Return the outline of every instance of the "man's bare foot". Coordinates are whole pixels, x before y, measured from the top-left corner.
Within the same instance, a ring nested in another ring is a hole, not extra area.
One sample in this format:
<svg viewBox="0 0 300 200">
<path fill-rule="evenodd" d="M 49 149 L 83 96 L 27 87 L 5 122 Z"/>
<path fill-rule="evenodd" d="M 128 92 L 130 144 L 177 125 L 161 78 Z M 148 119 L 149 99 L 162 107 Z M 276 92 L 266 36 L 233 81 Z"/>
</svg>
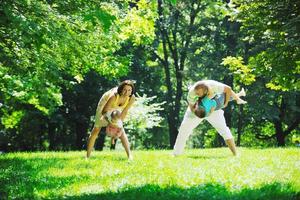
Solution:
<svg viewBox="0 0 300 200">
<path fill-rule="evenodd" d="M 129 161 L 132 161 L 133 160 L 133 156 L 131 154 L 128 158 Z"/>
</svg>

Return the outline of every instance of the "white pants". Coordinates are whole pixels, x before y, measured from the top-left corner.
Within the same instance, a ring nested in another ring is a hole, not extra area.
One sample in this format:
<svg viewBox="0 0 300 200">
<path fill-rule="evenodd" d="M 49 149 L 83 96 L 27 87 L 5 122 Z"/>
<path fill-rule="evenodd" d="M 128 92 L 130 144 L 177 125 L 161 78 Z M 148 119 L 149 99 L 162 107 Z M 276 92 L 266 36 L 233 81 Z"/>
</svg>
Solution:
<svg viewBox="0 0 300 200">
<path fill-rule="evenodd" d="M 173 154 L 175 155 L 179 155 L 183 153 L 184 147 L 188 138 L 191 134 L 194 128 L 196 128 L 203 120 L 207 120 L 217 131 L 224 139 L 225 140 L 232 139 L 233 137 L 229 128 L 227 127 L 224 115 L 224 111 L 222 110 L 217 110 L 211 113 L 208 117 L 200 119 L 195 114 L 191 112 L 190 108 L 188 108 L 184 116 L 184 118 L 180 126 L 179 131 L 174 148 Z"/>
</svg>

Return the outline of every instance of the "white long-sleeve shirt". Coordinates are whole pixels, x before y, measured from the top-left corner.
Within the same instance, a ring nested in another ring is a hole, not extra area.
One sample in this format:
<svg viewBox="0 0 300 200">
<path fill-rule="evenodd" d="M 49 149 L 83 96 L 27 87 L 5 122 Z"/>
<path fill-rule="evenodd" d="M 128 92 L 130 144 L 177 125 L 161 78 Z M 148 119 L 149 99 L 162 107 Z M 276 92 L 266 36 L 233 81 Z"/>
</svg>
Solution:
<svg viewBox="0 0 300 200">
<path fill-rule="evenodd" d="M 203 83 L 208 86 L 210 94 L 213 94 L 209 97 L 213 98 L 215 95 L 224 93 L 224 90 L 226 85 L 220 82 L 213 80 L 203 80 L 196 82 L 194 85 L 189 88 L 189 91 L 187 97 L 187 101 L 191 104 L 195 104 L 199 98 L 200 97 L 195 94 L 195 86 L 199 84 L 199 83 Z"/>
</svg>

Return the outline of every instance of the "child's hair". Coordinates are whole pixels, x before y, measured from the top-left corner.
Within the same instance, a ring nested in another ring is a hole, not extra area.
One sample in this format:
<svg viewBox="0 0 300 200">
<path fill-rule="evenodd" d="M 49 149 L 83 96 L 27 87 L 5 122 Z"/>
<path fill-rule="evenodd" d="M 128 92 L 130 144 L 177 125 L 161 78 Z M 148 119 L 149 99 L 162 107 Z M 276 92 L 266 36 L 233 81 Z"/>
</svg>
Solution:
<svg viewBox="0 0 300 200">
<path fill-rule="evenodd" d="M 112 111 L 111 115 L 111 119 L 115 119 L 114 118 L 119 116 L 121 114 L 120 111 L 116 110 Z"/>
<path fill-rule="evenodd" d="M 195 111 L 195 115 L 200 118 L 204 118 L 205 116 L 205 109 L 201 107 L 198 107 Z"/>
</svg>

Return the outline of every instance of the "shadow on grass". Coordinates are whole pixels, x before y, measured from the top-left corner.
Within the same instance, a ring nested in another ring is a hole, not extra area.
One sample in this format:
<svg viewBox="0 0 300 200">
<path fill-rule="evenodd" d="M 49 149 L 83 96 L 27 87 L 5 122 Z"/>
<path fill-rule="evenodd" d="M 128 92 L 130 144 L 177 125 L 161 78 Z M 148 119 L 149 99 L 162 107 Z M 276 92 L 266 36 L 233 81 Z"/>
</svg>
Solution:
<svg viewBox="0 0 300 200">
<path fill-rule="evenodd" d="M 89 200 L 95 199 L 104 200 L 164 200 L 168 199 L 177 200 L 197 200 L 201 199 L 208 200 L 222 200 L 226 199 L 241 200 L 274 200 L 278 199 L 285 200 L 296 200 L 300 199 L 300 193 L 295 191 L 290 185 L 278 183 L 274 183 L 253 189 L 247 188 L 240 190 L 236 189 L 236 192 L 231 192 L 223 185 L 215 183 L 209 183 L 197 186 L 186 188 L 175 186 L 146 185 L 139 187 L 133 187 L 129 185 L 127 188 L 121 189 L 117 192 L 111 192 L 101 193 L 94 190 L 95 194 L 84 194 L 76 196 L 57 196 L 56 190 L 91 178 L 82 176 L 66 176 L 62 177 L 58 176 L 45 175 L 49 168 L 62 169 L 71 163 L 67 162 L 75 158 L 40 158 L 4 158 L 0 160 L 0 200 L 5 199 L 37 199 L 35 192 L 44 190 L 48 191 L 48 199 Z M 211 159 L 211 156 L 190 156 L 191 158 L 200 159 Z M 80 161 L 79 166 L 75 165 L 80 171 L 80 167 L 89 167 Z M 115 161 L 123 162 L 123 158 L 118 156 Z M 217 156 L 217 158 L 224 158 L 227 156 Z"/>
<path fill-rule="evenodd" d="M 158 185 L 146 185 L 141 187 L 125 189 L 114 193 L 113 192 L 96 194 L 86 194 L 78 196 L 64 196 L 63 198 L 68 200 L 135 200 L 201 200 L 199 199 L 208 200 L 239 200 L 237 199 L 246 200 L 296 200 L 300 199 L 300 193 L 295 192 L 290 185 L 286 185 L 278 183 L 272 183 L 274 184 L 266 185 L 257 189 L 244 189 L 237 192 L 231 192 L 223 186 L 218 184 L 208 184 L 187 188 L 183 188 L 175 186 L 166 187 L 162 187 Z M 63 197 L 61 197 L 57 198 L 57 200 Z"/>
<path fill-rule="evenodd" d="M 47 174 L 42 176 L 40 174 L 41 172 L 50 168 L 54 167 L 58 170 L 63 168 L 67 164 L 66 160 L 70 160 L 67 158 L 50 158 L 52 159 L 44 158 L 29 158 L 25 159 L 21 158 L 5 158 L 0 160 L 0 200 L 5 199 L 35 199 L 34 190 L 53 190 L 61 188 L 69 185 L 78 181 L 78 177 L 74 176 L 60 177 L 55 177 Z M 81 176 L 80 178 L 85 178 Z"/>
</svg>

